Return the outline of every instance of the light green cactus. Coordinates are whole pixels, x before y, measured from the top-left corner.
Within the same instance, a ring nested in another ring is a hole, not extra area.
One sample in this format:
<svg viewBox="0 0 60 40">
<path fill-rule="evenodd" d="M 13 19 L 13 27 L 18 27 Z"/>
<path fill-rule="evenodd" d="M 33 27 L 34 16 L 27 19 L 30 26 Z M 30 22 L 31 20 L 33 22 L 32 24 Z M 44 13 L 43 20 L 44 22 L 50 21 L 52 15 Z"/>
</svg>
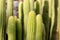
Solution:
<svg viewBox="0 0 60 40">
<path fill-rule="evenodd" d="M 27 0 L 24 0 L 23 4 L 23 8 L 24 16 L 24 40 L 26 40 L 27 28 L 27 22 L 30 9 L 30 3 L 29 2 L 31 1 Z"/>
<path fill-rule="evenodd" d="M 22 27 L 21 20 L 19 19 L 17 19 L 16 26 L 16 36 L 17 40 L 22 40 Z"/>
<path fill-rule="evenodd" d="M 42 17 L 39 13 L 36 17 L 36 40 L 45 40 L 45 29 L 42 21 Z"/>
<path fill-rule="evenodd" d="M 10 16 L 8 21 L 8 25 L 7 30 L 8 40 L 16 40 L 16 23 L 17 17 L 15 16 Z"/>
<path fill-rule="evenodd" d="M 22 29 L 23 25 L 22 27 L 23 23 L 23 16 L 24 18 L 23 13 L 23 2 L 21 1 L 20 0 L 18 9 L 19 15 L 19 19 L 17 19 L 17 40 L 22 40 Z"/>
<path fill-rule="evenodd" d="M 6 14 L 5 3 L 6 0 L 0 0 L 0 40 L 5 40 L 5 36 L 6 32 L 5 34 L 6 29 L 5 31 L 6 25 Z"/>
<path fill-rule="evenodd" d="M 34 11 L 31 11 L 29 14 L 28 18 L 27 29 L 27 39 L 25 40 L 35 40 L 35 36 L 36 24 L 36 15 Z"/>
</svg>

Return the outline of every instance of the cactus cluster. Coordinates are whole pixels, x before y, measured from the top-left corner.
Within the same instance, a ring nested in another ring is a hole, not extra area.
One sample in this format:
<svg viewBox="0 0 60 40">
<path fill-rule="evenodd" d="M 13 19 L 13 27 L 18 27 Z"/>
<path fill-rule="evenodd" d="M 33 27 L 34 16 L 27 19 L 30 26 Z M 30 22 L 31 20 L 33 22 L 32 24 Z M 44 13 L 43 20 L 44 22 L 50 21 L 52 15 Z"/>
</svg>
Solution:
<svg viewBox="0 0 60 40">
<path fill-rule="evenodd" d="M 18 10 L 18 15 L 16 15 L 18 16 L 14 15 L 13 10 L 13 6 L 14 8 L 13 4 L 13 0 L 7 0 L 7 9 L 4 7 L 6 7 L 6 0 L 0 0 L 0 40 L 55 40 L 56 38 L 55 39 L 56 35 L 56 27 L 58 27 L 58 40 L 60 40 L 60 17 L 59 19 L 60 13 L 60 0 L 58 0 L 58 4 L 57 5 L 56 0 L 35 0 L 37 1 L 33 0 L 29 0 L 19 1 Z M 53 35 L 54 32 L 55 35 Z M 58 11 L 57 9 L 58 7 Z M 7 13 L 6 11 L 7 10 Z"/>
</svg>

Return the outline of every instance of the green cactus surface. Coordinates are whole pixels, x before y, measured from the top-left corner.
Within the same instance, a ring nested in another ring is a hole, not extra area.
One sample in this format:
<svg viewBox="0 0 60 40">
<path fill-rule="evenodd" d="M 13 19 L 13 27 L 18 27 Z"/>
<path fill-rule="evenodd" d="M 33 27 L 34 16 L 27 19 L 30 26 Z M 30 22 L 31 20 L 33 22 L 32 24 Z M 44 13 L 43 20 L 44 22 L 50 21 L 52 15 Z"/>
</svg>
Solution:
<svg viewBox="0 0 60 40">
<path fill-rule="evenodd" d="M 35 35 L 36 23 L 36 15 L 34 11 L 30 11 L 32 12 L 29 12 L 28 20 L 27 27 L 27 39 L 25 40 L 35 40 Z"/>
</svg>

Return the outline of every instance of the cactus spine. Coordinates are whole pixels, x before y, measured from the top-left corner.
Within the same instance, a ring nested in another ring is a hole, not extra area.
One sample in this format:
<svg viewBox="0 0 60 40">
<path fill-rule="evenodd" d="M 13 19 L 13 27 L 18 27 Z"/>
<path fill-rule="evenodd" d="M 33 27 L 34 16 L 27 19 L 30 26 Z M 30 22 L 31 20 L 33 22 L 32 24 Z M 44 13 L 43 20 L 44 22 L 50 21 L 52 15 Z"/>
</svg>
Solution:
<svg viewBox="0 0 60 40">
<path fill-rule="evenodd" d="M 14 16 L 10 16 L 8 22 L 7 32 L 8 36 L 8 40 L 16 40 L 16 18 L 17 20 L 16 16 L 12 17 Z"/>
<path fill-rule="evenodd" d="M 36 17 L 36 40 L 45 40 L 45 33 L 43 32 L 45 32 L 43 23 L 42 22 L 42 17 L 39 13 Z"/>
<path fill-rule="evenodd" d="M 34 11 L 31 11 L 29 14 L 27 26 L 27 39 L 25 40 L 35 40 L 35 32 L 36 20 L 36 15 Z"/>
<path fill-rule="evenodd" d="M 6 25 L 5 26 L 6 23 L 6 14 L 5 3 L 6 0 L 0 0 L 0 40 L 4 40 L 5 36 L 5 32 L 6 30 L 5 31 Z"/>
<path fill-rule="evenodd" d="M 22 40 L 22 29 L 21 20 L 19 19 L 17 19 L 16 26 L 16 28 L 17 40 Z"/>
<path fill-rule="evenodd" d="M 29 5 L 30 5 L 29 1 L 30 2 L 29 0 L 24 0 L 23 4 L 23 8 L 24 16 L 24 40 L 26 40 L 27 29 L 26 31 L 27 27 L 27 21 L 30 9 Z"/>
</svg>

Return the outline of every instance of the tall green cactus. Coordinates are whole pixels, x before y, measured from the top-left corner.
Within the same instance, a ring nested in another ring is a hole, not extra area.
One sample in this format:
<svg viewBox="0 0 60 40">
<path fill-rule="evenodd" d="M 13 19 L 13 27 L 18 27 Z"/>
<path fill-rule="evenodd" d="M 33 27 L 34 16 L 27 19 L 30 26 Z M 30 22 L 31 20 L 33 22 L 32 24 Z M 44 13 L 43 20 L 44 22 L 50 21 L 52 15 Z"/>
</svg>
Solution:
<svg viewBox="0 0 60 40">
<path fill-rule="evenodd" d="M 8 40 L 16 40 L 16 23 L 17 17 L 15 16 L 10 16 L 8 22 L 7 32 L 8 36 Z"/>
<path fill-rule="evenodd" d="M 35 29 L 36 25 L 36 15 L 34 11 L 31 11 L 29 14 L 27 26 L 27 39 L 25 40 L 35 40 L 35 33 L 36 27 Z"/>
<path fill-rule="evenodd" d="M 23 19 L 24 15 L 23 17 L 23 2 L 21 1 L 20 0 L 18 9 L 19 15 L 18 14 L 19 18 L 18 20 L 17 18 L 17 40 L 22 40 L 22 33 L 23 21 L 24 17 Z"/>
<path fill-rule="evenodd" d="M 33 10 L 34 8 L 34 0 L 30 0 L 30 10 Z"/>
<path fill-rule="evenodd" d="M 36 17 L 36 40 L 45 40 L 45 29 L 42 21 L 42 17 L 39 13 Z"/>
<path fill-rule="evenodd" d="M 27 29 L 26 31 L 27 27 L 27 21 L 30 9 L 30 3 L 29 2 L 31 1 L 27 0 L 24 0 L 23 4 L 23 8 L 24 16 L 24 40 L 26 40 L 26 39 Z"/>
<path fill-rule="evenodd" d="M 48 1 L 45 1 L 43 10 L 42 19 L 43 17 L 43 22 L 45 26 L 46 36 L 46 40 L 48 40 L 49 35 L 48 37 L 49 33 L 49 10 L 48 12 L 49 8 Z"/>
<path fill-rule="evenodd" d="M 6 40 L 4 39 L 5 37 L 5 32 L 6 30 L 5 31 L 6 25 L 5 26 L 6 23 L 6 14 L 5 3 L 6 0 L 0 0 L 0 40 Z"/>
<path fill-rule="evenodd" d="M 16 26 L 16 36 L 17 40 L 22 40 L 22 27 L 21 20 L 19 19 L 17 19 Z"/>
</svg>

